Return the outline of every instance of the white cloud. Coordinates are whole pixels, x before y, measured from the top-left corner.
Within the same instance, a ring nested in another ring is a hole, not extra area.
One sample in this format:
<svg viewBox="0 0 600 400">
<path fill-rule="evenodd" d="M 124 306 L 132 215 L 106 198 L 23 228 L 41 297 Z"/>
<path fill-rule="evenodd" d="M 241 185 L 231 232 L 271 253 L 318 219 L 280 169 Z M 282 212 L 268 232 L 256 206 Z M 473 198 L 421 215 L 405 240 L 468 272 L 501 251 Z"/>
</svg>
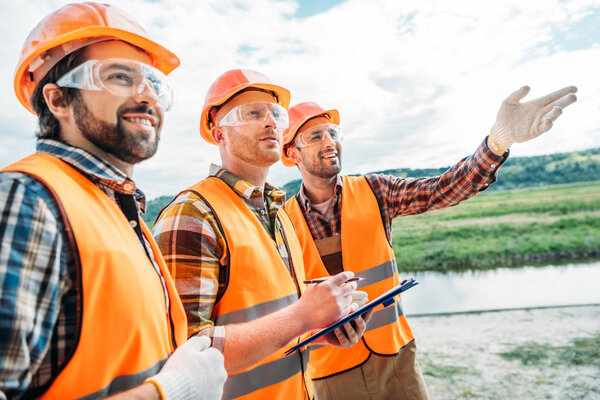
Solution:
<svg viewBox="0 0 600 400">
<path fill-rule="evenodd" d="M 206 175 L 209 163 L 219 161 L 217 148 L 203 142 L 198 132 L 199 115 L 206 91 L 215 78 L 228 69 L 240 67 L 256 69 L 292 91 L 292 102 L 316 101 L 325 107 L 339 108 L 346 137 L 343 160 L 345 174 L 401 167 L 436 167 L 451 164 L 474 150 L 489 130 L 502 99 L 524 83 L 533 88 L 528 100 L 572 83 L 579 87 L 579 102 L 568 108 L 548 134 L 532 142 L 513 146 L 512 155 L 541 154 L 600 146 L 600 82 L 597 69 L 600 57 L 599 38 L 591 38 L 585 48 L 570 49 L 564 40 L 586 37 L 579 22 L 591 15 L 600 15 L 600 7 L 593 1 L 561 1 L 557 0 L 451 1 L 347 0 L 324 12 L 302 20 L 293 16 L 300 4 L 294 1 L 255 0 L 197 1 L 131 1 L 114 2 L 144 25 L 152 37 L 178 54 L 183 64 L 170 76 L 175 89 L 175 107 L 167 116 L 158 155 L 136 167 L 135 180 L 150 198 L 165 194 L 173 194 Z M 12 75 L 23 40 L 36 22 L 63 2 L 47 1 L 4 2 L 0 10 L 11 17 L 11 26 L 0 27 L 4 39 L 0 46 L 2 58 L 0 88 L 9 94 L 0 98 L 0 164 L 5 165 L 30 151 L 35 119 L 20 106 L 12 93 Z M 279 185 L 299 176 L 296 170 L 277 164 L 271 168 L 270 181 Z"/>
</svg>

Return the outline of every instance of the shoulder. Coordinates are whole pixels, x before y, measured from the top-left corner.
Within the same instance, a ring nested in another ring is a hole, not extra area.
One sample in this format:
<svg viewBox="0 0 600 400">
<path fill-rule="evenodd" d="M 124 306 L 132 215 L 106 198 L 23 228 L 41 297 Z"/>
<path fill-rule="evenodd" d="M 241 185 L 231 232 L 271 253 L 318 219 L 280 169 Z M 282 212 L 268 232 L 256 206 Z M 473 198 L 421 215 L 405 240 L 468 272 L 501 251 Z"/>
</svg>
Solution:
<svg viewBox="0 0 600 400">
<path fill-rule="evenodd" d="M 36 210 L 39 216 L 44 216 L 48 219 L 52 220 L 56 223 L 62 223 L 60 216 L 59 207 L 56 199 L 49 188 L 44 184 L 35 178 L 25 173 L 19 172 L 0 172 L 0 208 L 6 213 L 22 213 L 32 212 Z"/>
</svg>

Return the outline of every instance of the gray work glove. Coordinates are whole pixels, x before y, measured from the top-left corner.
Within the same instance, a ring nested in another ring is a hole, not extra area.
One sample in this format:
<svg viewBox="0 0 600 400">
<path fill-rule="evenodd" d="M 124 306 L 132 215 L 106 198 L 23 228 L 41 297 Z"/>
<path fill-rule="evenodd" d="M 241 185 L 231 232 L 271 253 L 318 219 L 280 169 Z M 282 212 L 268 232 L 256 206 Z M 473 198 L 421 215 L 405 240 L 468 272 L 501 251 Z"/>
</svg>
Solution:
<svg viewBox="0 0 600 400">
<path fill-rule="evenodd" d="M 176 349 L 166 362 L 159 373 L 148 379 L 157 386 L 167 400 L 175 399 L 180 400 L 194 399 L 199 400 L 221 400 L 223 388 L 227 375 L 224 365 L 224 357 L 217 349 L 210 347 L 211 339 L 206 336 L 194 336 Z"/>
<path fill-rule="evenodd" d="M 552 127 L 553 123 L 562 113 L 563 108 L 575 102 L 577 98 L 574 93 L 578 90 L 575 86 L 569 86 L 534 100 L 523 103 L 519 102 L 530 92 L 529 86 L 523 86 L 505 99 L 499 110 L 496 121 L 491 131 L 490 138 L 493 145 L 501 150 L 507 150 L 513 143 L 529 141 L 547 131 Z"/>
</svg>

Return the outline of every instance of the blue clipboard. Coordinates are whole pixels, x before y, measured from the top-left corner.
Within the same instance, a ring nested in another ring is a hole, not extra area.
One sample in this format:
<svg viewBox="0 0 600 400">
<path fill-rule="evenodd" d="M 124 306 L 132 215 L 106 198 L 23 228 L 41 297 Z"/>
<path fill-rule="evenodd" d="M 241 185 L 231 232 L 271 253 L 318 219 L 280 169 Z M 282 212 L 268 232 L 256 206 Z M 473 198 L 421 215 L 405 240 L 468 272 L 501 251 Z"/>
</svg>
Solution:
<svg viewBox="0 0 600 400">
<path fill-rule="evenodd" d="M 404 281 L 402 283 L 379 296 L 366 304 L 361 308 L 323 329 L 319 331 L 287 350 L 285 354 L 286 356 L 303 347 L 315 340 L 323 336 L 344 324 L 371 310 L 382 303 L 384 307 L 388 307 L 395 302 L 395 296 L 405 291 L 420 283 L 412 279 L 412 278 Z"/>
</svg>

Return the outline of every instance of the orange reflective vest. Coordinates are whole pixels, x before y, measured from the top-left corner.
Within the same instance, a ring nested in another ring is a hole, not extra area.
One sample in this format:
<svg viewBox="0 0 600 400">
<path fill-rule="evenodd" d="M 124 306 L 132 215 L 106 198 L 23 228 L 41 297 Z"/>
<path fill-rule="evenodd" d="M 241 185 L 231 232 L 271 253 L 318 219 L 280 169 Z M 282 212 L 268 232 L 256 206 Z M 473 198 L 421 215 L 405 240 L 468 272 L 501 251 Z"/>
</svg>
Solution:
<svg viewBox="0 0 600 400">
<path fill-rule="evenodd" d="M 341 210 L 341 248 L 343 269 L 354 272 L 356 276 L 367 278 L 359 282 L 358 288 L 368 293 L 369 299 L 373 299 L 399 284 L 399 280 L 394 253 L 387 239 L 377 201 L 369 185 L 364 177 L 353 177 L 343 176 L 342 180 L 343 184 Z M 312 346 L 309 367 L 309 373 L 313 379 L 322 378 L 345 371 L 363 363 L 371 352 L 383 355 L 397 354 L 401 348 L 414 339 L 412 332 L 403 314 L 399 297 L 395 304 L 385 308 L 381 305 L 376 308 L 361 341 L 351 348 L 343 349 L 330 346 Z M 292 197 L 286 204 L 286 210 L 294 224 L 302 247 L 307 280 L 330 275 L 325 267 L 296 198 Z"/>
<path fill-rule="evenodd" d="M 275 243 L 253 213 L 239 196 L 223 181 L 215 177 L 209 177 L 192 186 L 188 189 L 204 200 L 213 211 L 217 221 L 224 234 L 229 255 L 228 276 L 227 287 L 222 297 L 215 303 L 211 317 L 217 326 L 246 322 L 256 319 L 297 302 L 304 289 L 304 272 L 300 245 L 295 235 L 293 226 L 283 208 L 279 210 L 276 217 L 282 225 L 284 236 L 291 262 L 291 272 L 287 269 L 276 247 Z M 300 399 L 312 398 L 312 382 L 304 377 L 309 354 L 307 350 L 285 356 L 285 350 L 297 343 L 296 339 L 260 362 L 240 372 L 230 376 L 225 384 L 223 399 Z"/>
<path fill-rule="evenodd" d="M 102 397 L 135 387 L 158 372 L 171 352 L 186 340 L 186 318 L 180 299 L 158 248 L 146 226 L 140 218 L 145 237 L 151 245 L 154 257 L 160 267 L 168 293 L 170 306 L 167 310 L 165 294 L 160 278 L 142 247 L 138 238 L 118 206 L 103 192 L 87 178 L 71 166 L 54 156 L 39 153 L 30 156 L 2 170 L 5 171 L 21 171 L 35 178 L 47 187 L 54 196 L 62 213 L 77 265 L 82 294 L 81 324 L 73 353 L 62 370 L 41 398 L 54 399 L 78 398 L 83 396 Z"/>
</svg>

